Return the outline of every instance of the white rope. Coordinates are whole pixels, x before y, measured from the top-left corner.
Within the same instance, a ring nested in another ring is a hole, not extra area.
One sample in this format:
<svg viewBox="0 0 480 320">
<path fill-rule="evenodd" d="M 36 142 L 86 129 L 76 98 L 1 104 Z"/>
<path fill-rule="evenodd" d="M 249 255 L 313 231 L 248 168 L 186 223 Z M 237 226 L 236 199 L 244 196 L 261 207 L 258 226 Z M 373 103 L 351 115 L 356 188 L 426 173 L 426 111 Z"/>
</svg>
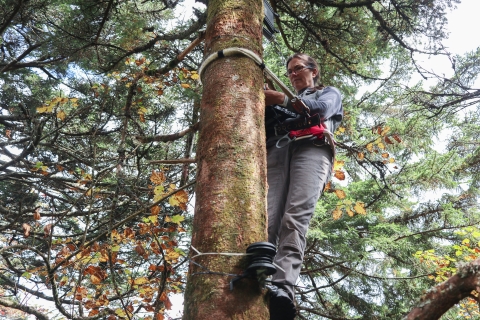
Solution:
<svg viewBox="0 0 480 320">
<path fill-rule="evenodd" d="M 252 255 L 249 253 L 232 253 L 222 252 L 216 253 L 212 252 L 206 253 L 202 253 L 195 248 L 191 245 L 191 247 L 197 254 L 191 257 L 191 259 L 195 258 L 199 256 L 206 255 L 215 255 L 234 256 L 245 256 Z"/>
<path fill-rule="evenodd" d="M 268 77 L 270 77 L 290 99 L 296 98 L 291 90 L 269 69 L 265 65 L 262 59 L 256 54 L 252 51 L 248 49 L 236 47 L 228 48 L 212 54 L 207 57 L 202 63 L 198 71 L 200 84 L 202 77 L 204 71 L 209 64 L 218 58 L 223 54 L 224 57 L 227 57 L 239 54 L 241 54 L 251 59 L 264 70 Z"/>
<path fill-rule="evenodd" d="M 215 255 L 234 256 L 245 256 L 252 255 L 252 253 L 228 253 L 224 252 L 216 253 L 212 252 L 206 253 L 202 253 L 194 247 L 192 245 L 190 246 L 197 254 L 191 257 L 190 259 L 192 259 L 199 256 L 206 255 Z M 286 271 L 277 264 L 273 262 L 271 263 L 277 268 L 284 272 Z"/>
</svg>

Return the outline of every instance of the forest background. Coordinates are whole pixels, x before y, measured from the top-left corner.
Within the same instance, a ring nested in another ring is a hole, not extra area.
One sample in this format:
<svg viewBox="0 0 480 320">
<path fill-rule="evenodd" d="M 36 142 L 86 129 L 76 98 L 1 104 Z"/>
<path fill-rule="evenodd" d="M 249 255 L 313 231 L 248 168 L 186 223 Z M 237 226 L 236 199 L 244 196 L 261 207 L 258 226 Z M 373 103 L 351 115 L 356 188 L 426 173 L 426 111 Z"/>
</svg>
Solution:
<svg viewBox="0 0 480 320">
<path fill-rule="evenodd" d="M 171 296 L 184 293 L 187 267 L 193 261 L 190 246 L 196 171 L 195 158 L 202 89 L 197 71 L 204 55 L 202 41 L 184 58 L 180 54 L 202 34 L 207 20 L 205 6 L 198 5 L 193 18 L 179 19 L 178 1 L 41 1 L 0 1 L 0 172 L 0 317 L 51 319 L 159 319 L 173 317 Z M 324 84 L 337 86 L 344 95 L 345 121 L 336 133 L 338 154 L 333 178 L 317 208 L 311 224 L 304 266 L 296 295 L 300 319 L 402 319 L 428 289 L 462 271 L 480 256 L 480 239 L 478 203 L 479 145 L 478 73 L 479 54 L 474 24 L 453 37 L 460 42 L 447 42 L 447 17 L 459 2 L 447 0 L 331 1 L 271 1 L 274 10 L 279 13 L 277 45 L 264 43 L 266 64 L 279 75 L 284 74 L 283 58 L 297 51 L 308 52 L 320 62 Z M 445 315 L 444 319 L 479 318 L 478 293 L 474 291 Z M 461 17 L 475 24 L 475 18 Z M 220 271 L 217 277 L 230 277 Z"/>
</svg>

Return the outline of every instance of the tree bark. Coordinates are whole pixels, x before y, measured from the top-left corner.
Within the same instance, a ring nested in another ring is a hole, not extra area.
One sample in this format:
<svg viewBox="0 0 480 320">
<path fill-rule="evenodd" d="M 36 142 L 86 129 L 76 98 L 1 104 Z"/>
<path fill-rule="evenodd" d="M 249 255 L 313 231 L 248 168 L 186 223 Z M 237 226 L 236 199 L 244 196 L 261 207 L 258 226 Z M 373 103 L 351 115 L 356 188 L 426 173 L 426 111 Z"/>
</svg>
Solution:
<svg viewBox="0 0 480 320">
<path fill-rule="evenodd" d="M 266 175 L 263 78 L 261 69 L 250 59 L 242 56 L 215 59 L 206 69 L 203 78 L 204 89 L 200 109 L 201 125 L 196 157 L 198 165 L 195 212 L 193 225 L 192 246 L 202 252 L 220 252 L 245 253 L 247 247 L 252 243 L 266 240 Z M 263 291 L 254 279 L 243 279 L 235 283 L 234 291 L 230 291 L 229 286 L 232 277 L 224 274 L 241 274 L 245 268 L 246 257 L 215 255 L 207 255 L 194 258 L 190 266 L 185 299 L 184 319 L 269 319 Z M 210 0 L 207 7 L 208 13 L 205 43 L 205 57 L 216 51 L 232 47 L 242 47 L 261 54 L 263 7 L 262 0 Z"/>
<path fill-rule="evenodd" d="M 420 303 L 410 311 L 410 312 L 405 318 L 405 320 L 435 320 L 439 318 L 452 307 L 463 299 L 470 296 L 473 297 L 471 294 L 473 290 L 479 291 L 480 287 L 480 258 L 458 269 L 458 273 L 450 278 L 446 281 L 430 289 L 421 299 Z"/>
</svg>

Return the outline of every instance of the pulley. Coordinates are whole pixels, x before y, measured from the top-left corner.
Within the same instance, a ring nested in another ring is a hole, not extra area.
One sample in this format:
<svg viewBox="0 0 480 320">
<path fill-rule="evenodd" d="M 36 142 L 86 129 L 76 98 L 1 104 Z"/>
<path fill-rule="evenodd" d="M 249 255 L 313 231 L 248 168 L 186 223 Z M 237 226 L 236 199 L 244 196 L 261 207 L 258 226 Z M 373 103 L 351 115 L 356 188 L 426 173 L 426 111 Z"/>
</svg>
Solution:
<svg viewBox="0 0 480 320">
<path fill-rule="evenodd" d="M 267 276 L 276 273 L 276 269 L 273 264 L 273 260 L 276 253 L 276 249 L 274 245 L 268 242 L 257 242 L 250 245 L 246 250 L 247 254 L 250 254 L 250 262 L 246 270 L 247 273 L 256 276 L 261 273 L 265 274 Z"/>
<path fill-rule="evenodd" d="M 250 257 L 248 266 L 247 267 L 243 274 L 237 276 L 230 281 L 230 290 L 233 290 L 234 283 L 244 278 L 256 278 L 262 287 L 265 285 L 265 279 L 276 272 L 276 268 L 273 263 L 274 258 L 276 253 L 276 249 L 274 245 L 268 242 L 257 242 L 252 244 L 247 248 L 246 252 Z"/>
</svg>

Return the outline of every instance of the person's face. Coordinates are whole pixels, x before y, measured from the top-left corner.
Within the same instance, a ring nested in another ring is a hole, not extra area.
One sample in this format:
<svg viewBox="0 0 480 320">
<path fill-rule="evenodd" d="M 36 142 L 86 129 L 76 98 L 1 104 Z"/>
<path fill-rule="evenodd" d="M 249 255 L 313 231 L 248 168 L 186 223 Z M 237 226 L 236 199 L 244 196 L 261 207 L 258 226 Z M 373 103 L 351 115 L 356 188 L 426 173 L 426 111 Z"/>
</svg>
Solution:
<svg viewBox="0 0 480 320">
<path fill-rule="evenodd" d="M 288 64 L 287 69 L 287 74 L 290 81 L 293 86 L 297 92 L 305 88 L 310 87 L 314 87 L 314 77 L 317 75 L 318 71 L 317 69 L 313 69 L 307 68 L 306 62 L 302 59 L 294 57 Z"/>
</svg>

